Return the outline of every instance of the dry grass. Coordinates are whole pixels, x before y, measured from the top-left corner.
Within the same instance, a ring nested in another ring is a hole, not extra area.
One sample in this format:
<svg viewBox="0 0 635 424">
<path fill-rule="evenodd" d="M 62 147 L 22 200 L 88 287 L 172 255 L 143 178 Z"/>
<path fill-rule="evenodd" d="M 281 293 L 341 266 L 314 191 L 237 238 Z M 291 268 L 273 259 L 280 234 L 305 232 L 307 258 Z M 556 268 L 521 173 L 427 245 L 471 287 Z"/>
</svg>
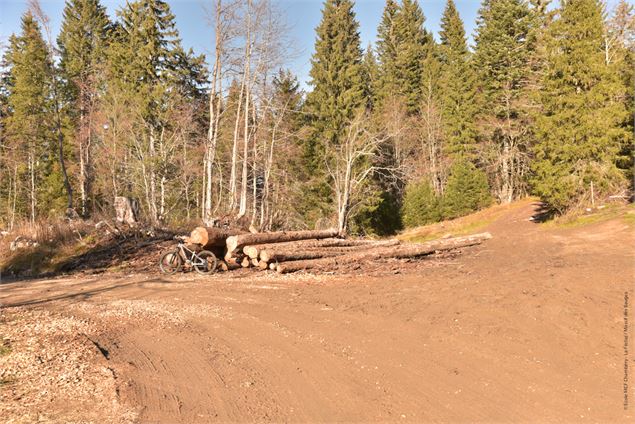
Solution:
<svg viewBox="0 0 635 424">
<path fill-rule="evenodd" d="M 545 227 L 556 228 L 575 228 L 602 222 L 614 219 L 622 218 L 628 225 L 635 226 L 635 204 L 625 204 L 621 202 L 612 202 L 600 206 L 600 208 L 590 211 L 577 210 L 568 214 L 556 218 L 543 224 Z"/>
<path fill-rule="evenodd" d="M 53 271 L 54 262 L 62 260 L 70 255 L 76 254 L 88 248 L 94 240 L 89 231 L 94 231 L 94 226 L 83 221 L 49 220 L 42 220 L 35 223 L 25 222 L 17 226 L 7 235 L 0 239 L 0 272 L 7 274 L 21 273 L 25 275 L 34 275 L 45 272 Z M 36 243 L 35 245 L 11 251 L 10 244 L 18 238 Z"/>
<path fill-rule="evenodd" d="M 459 236 L 466 235 L 477 232 L 481 230 L 511 209 L 520 207 L 536 201 L 534 198 L 529 198 L 514 203 L 510 205 L 496 205 L 469 215 L 452 220 L 432 224 L 407 230 L 397 236 L 398 239 L 408 242 L 423 242 L 447 236 Z"/>
</svg>

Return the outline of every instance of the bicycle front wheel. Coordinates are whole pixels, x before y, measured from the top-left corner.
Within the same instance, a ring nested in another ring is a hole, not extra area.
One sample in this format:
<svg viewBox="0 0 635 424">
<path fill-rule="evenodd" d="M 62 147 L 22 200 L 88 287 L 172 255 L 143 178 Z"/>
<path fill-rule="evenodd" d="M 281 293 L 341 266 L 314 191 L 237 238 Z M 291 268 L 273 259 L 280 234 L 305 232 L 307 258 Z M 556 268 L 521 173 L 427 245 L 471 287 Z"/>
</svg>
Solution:
<svg viewBox="0 0 635 424">
<path fill-rule="evenodd" d="M 193 266 L 196 271 L 200 274 L 204 274 L 205 275 L 210 274 L 216 271 L 218 263 L 216 256 L 211 252 L 205 250 L 197 253 L 198 258 L 193 261 Z"/>
<path fill-rule="evenodd" d="M 160 260 L 160 268 L 163 273 L 171 275 L 181 270 L 183 265 L 183 261 L 178 251 L 171 251 L 163 254 Z"/>
</svg>

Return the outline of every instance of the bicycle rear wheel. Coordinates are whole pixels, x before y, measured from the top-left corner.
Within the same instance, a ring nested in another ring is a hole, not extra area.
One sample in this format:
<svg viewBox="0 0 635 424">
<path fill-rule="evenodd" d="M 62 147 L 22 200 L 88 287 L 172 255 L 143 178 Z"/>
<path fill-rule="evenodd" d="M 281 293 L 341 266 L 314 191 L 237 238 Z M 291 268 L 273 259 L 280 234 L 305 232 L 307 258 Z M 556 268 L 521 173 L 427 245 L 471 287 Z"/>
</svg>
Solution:
<svg viewBox="0 0 635 424">
<path fill-rule="evenodd" d="M 193 266 L 196 271 L 200 274 L 204 274 L 205 275 L 210 274 L 216 271 L 218 262 L 216 257 L 213 253 L 209 251 L 204 250 L 196 254 L 199 258 L 193 261 Z"/>
<path fill-rule="evenodd" d="M 171 275 L 181 270 L 183 265 L 183 261 L 178 251 L 171 251 L 163 254 L 160 260 L 160 268 L 163 273 Z"/>
</svg>

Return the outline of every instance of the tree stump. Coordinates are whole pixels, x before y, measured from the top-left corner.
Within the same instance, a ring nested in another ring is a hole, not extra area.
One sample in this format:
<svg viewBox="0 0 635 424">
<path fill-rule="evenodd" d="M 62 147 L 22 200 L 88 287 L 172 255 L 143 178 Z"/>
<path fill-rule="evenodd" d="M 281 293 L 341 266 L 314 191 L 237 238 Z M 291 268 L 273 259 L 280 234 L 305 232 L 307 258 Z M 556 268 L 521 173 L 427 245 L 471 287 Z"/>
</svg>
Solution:
<svg viewBox="0 0 635 424">
<path fill-rule="evenodd" d="M 139 208 L 137 199 L 120 196 L 116 196 L 114 202 L 114 206 L 116 213 L 116 218 L 117 222 L 127 224 L 131 226 L 135 226 L 138 221 L 138 214 Z"/>
</svg>

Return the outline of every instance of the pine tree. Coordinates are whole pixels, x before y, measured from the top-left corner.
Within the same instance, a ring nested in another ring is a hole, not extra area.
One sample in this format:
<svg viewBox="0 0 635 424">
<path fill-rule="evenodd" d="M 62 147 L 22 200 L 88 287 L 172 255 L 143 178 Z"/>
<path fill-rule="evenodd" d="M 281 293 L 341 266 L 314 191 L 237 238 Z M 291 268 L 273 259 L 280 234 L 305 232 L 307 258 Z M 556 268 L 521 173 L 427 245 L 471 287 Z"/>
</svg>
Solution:
<svg viewBox="0 0 635 424">
<path fill-rule="evenodd" d="M 395 60 L 396 74 L 396 88 L 406 103 L 409 113 L 415 113 L 419 109 L 421 98 L 421 76 L 423 72 L 423 64 L 431 38 L 423 26 L 425 18 L 417 0 L 403 0 L 402 4 L 395 19 L 394 30 L 397 41 L 397 51 Z"/>
<path fill-rule="evenodd" d="M 5 60 L 9 68 L 8 84 L 9 92 L 7 99 L 9 114 L 4 121 L 7 142 L 12 148 L 18 167 L 22 196 L 18 196 L 22 203 L 18 207 L 20 214 L 29 216 L 34 221 L 39 214 L 45 215 L 64 209 L 64 189 L 55 154 L 55 139 L 52 132 L 51 78 L 52 70 L 47 46 L 42 36 L 40 27 L 31 12 L 23 14 L 20 35 L 11 35 Z"/>
<path fill-rule="evenodd" d="M 110 22 L 105 10 L 98 0 L 67 0 L 63 14 L 64 18 L 58 41 L 60 52 L 60 71 L 64 84 L 64 91 L 66 99 L 69 103 L 68 115 L 73 126 L 73 138 L 77 147 L 77 155 L 79 163 L 79 179 L 82 215 L 86 215 L 92 198 L 91 184 L 94 177 L 92 167 L 92 154 L 91 147 L 94 143 L 92 123 L 102 72 L 106 43 Z"/>
<path fill-rule="evenodd" d="M 441 22 L 440 41 L 440 59 L 443 66 L 441 81 L 443 95 L 442 104 L 444 122 L 445 144 L 446 152 L 453 157 L 461 156 L 474 157 L 476 152 L 475 107 L 475 80 L 474 73 L 471 67 L 463 23 L 454 4 L 453 0 L 448 0 Z"/>
<path fill-rule="evenodd" d="M 531 35 L 532 16 L 526 2 L 522 0 L 487 0 L 479 12 L 474 63 L 478 76 L 478 83 L 482 105 L 480 117 L 482 131 L 486 140 L 494 173 L 495 189 L 497 196 L 501 202 L 508 203 L 525 193 L 525 176 L 527 172 L 527 153 L 531 135 L 528 130 L 530 125 L 527 100 L 528 96 L 527 83 L 531 74 L 530 59 L 535 48 Z"/>
<path fill-rule="evenodd" d="M 624 104 L 625 88 L 617 72 L 605 61 L 603 7 L 600 0 L 570 0 L 563 3 L 555 20 L 549 27 L 546 39 L 546 66 L 542 80 L 541 101 L 542 110 L 536 121 L 537 143 L 534 150 L 535 156 L 533 163 L 533 188 L 546 204 L 558 213 L 562 213 L 589 197 L 591 183 L 596 195 L 606 194 L 624 185 L 624 175 L 616 166 L 616 159 L 621 146 L 632 140 L 632 134 L 622 125 L 627 120 L 628 112 Z"/>
</svg>

